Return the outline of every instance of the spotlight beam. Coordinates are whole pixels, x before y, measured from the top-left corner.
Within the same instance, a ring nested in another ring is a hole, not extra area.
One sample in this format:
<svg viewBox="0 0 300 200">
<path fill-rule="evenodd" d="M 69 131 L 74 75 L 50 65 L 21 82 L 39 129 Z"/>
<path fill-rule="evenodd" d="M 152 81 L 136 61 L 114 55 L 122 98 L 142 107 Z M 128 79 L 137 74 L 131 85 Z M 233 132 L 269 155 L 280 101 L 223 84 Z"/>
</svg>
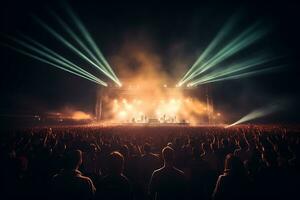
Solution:
<svg viewBox="0 0 300 200">
<path fill-rule="evenodd" d="M 226 76 L 235 74 L 242 71 L 249 70 L 263 64 L 265 64 L 275 59 L 273 58 L 269 58 L 265 55 L 263 55 L 250 59 L 248 59 L 242 62 L 231 65 L 230 66 L 223 69 L 216 70 L 202 77 L 191 82 L 190 84 L 195 85 L 199 84 L 199 83 L 207 81 Z"/>
<path fill-rule="evenodd" d="M 108 71 L 107 70 L 103 64 L 98 60 L 88 48 L 79 38 L 69 26 L 53 11 L 50 11 L 51 13 L 64 29 L 75 41 L 79 44 L 92 59 L 102 68 L 108 73 L 110 73 L 114 78 L 114 82 L 118 83 L 116 78 L 114 74 L 112 74 Z"/>
<path fill-rule="evenodd" d="M 229 57 L 233 55 L 252 44 L 266 34 L 268 32 L 264 29 L 260 29 L 255 31 L 260 23 L 257 23 L 252 26 L 243 32 L 224 47 L 216 54 L 206 62 L 202 65 L 197 68 L 192 74 L 183 81 L 180 83 L 183 84 L 192 79 L 211 68 L 215 66 Z"/>
<path fill-rule="evenodd" d="M 80 70 L 76 67 L 72 67 L 72 66 L 52 56 L 41 50 L 40 50 L 33 46 L 27 43 L 15 38 L 7 36 L 9 37 L 9 38 L 17 43 L 30 50 L 35 52 L 40 55 L 45 57 L 52 61 L 51 63 L 54 62 L 62 67 L 63 66 L 69 68 L 68 72 L 69 71 L 72 70 L 76 72 L 76 74 L 81 74 L 81 78 L 83 76 L 89 78 L 89 80 L 92 79 L 96 81 L 104 86 L 107 86 L 107 84 L 103 81 L 95 77 L 89 73 L 82 69 Z M 33 55 L 32 53 L 31 55 Z"/>
<path fill-rule="evenodd" d="M 193 71 L 197 68 L 199 64 L 203 62 L 208 56 L 220 43 L 228 35 L 240 18 L 235 15 L 234 16 L 233 15 L 227 23 L 226 21 L 226 23 L 213 40 L 199 57 L 198 58 L 196 61 L 179 82 L 180 83 L 184 80 L 189 76 L 191 75 Z"/>
<path fill-rule="evenodd" d="M 268 105 L 264 107 L 257 109 L 251 112 L 232 124 L 225 127 L 226 128 L 232 127 L 232 126 L 236 125 L 249 121 L 263 117 L 271 114 L 275 112 L 277 112 L 283 109 L 284 108 L 284 104 L 288 103 L 286 102 L 281 102 L 282 105 L 278 104 L 274 104 Z"/>
<path fill-rule="evenodd" d="M 216 82 L 222 81 L 231 80 L 239 79 L 248 77 L 258 75 L 265 73 L 272 72 L 281 68 L 285 66 L 284 65 L 280 65 L 280 66 L 266 68 L 243 73 L 235 75 L 233 75 L 221 78 L 214 79 L 197 83 L 193 83 L 193 82 L 188 85 L 191 86 L 202 85 L 204 84 Z"/>
<path fill-rule="evenodd" d="M 91 78 L 100 82 L 104 83 L 105 82 L 101 80 L 85 70 L 75 64 L 57 53 L 50 49 L 44 45 L 23 34 L 20 35 L 25 38 L 25 39 L 39 47 L 46 52 L 47 52 L 55 57 L 59 60 L 65 64 L 63 65 L 68 65 L 68 67 L 78 72 L 79 73 L 85 74 L 85 75 L 90 77 Z M 29 48 L 28 46 L 25 47 Z"/>
<path fill-rule="evenodd" d="M 103 69 L 96 64 L 92 61 L 86 56 L 78 50 L 75 46 L 70 43 L 65 39 L 58 33 L 52 28 L 42 21 L 42 20 L 35 16 L 34 18 L 36 22 L 40 25 L 47 31 L 51 34 L 57 39 L 63 43 L 63 44 L 74 52 L 82 58 L 91 64 L 98 69 L 107 76 L 111 79 L 114 80 L 114 78 Z"/>
<path fill-rule="evenodd" d="M 83 78 L 92 82 L 96 83 L 100 85 L 102 85 L 104 84 L 88 77 L 84 76 L 80 74 L 70 70 L 66 68 L 56 64 L 52 62 L 40 57 L 27 52 L 23 50 L 19 49 L 7 44 L 3 44 L 1 45 L 6 46 L 11 49 L 22 54 L 30 57 L 40 61 L 44 63 L 48 64 L 56 68 L 58 68 L 65 71 L 75 75 Z M 105 84 L 104 86 L 106 86 Z"/>
<path fill-rule="evenodd" d="M 90 34 L 87 29 L 76 14 L 73 11 L 69 5 L 65 2 L 65 6 L 67 11 L 69 15 L 73 20 L 76 24 L 81 33 L 86 40 L 93 49 L 98 57 L 103 63 L 106 67 L 116 78 L 119 86 L 121 86 L 121 83 L 117 77 L 107 61 L 100 50 Z"/>
</svg>

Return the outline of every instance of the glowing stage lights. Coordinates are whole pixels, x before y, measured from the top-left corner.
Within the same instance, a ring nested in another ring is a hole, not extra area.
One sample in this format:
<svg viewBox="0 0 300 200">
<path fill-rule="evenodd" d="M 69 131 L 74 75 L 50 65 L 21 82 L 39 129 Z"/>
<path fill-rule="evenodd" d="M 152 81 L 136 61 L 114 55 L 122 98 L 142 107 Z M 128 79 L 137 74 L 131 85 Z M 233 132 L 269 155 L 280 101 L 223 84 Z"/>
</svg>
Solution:
<svg viewBox="0 0 300 200">
<path fill-rule="evenodd" d="M 111 116 L 110 120 L 117 122 L 126 122 L 145 123 L 149 119 L 154 118 L 158 119 L 162 123 L 175 123 L 179 122 L 183 119 L 195 122 L 199 120 L 205 120 L 205 116 L 207 116 L 209 112 L 214 115 L 220 120 L 221 113 L 213 113 L 211 107 L 205 103 L 198 100 L 187 97 L 179 96 L 170 96 L 155 99 L 151 98 L 143 98 L 143 99 L 128 97 L 130 98 L 123 98 L 113 99 L 108 102 L 108 109 L 110 113 L 109 116 Z"/>
</svg>

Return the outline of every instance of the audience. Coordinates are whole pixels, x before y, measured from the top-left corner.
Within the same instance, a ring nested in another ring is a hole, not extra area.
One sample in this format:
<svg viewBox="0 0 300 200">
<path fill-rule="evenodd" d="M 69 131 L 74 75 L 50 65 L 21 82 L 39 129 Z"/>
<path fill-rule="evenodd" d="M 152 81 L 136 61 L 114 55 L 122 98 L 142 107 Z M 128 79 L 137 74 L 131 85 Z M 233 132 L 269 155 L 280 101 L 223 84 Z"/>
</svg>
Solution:
<svg viewBox="0 0 300 200">
<path fill-rule="evenodd" d="M 127 200 L 132 199 L 132 195 L 131 186 L 129 181 L 127 177 L 123 175 L 124 161 L 124 156 L 120 153 L 116 151 L 114 151 L 109 155 L 107 160 L 108 166 L 108 174 L 103 177 L 99 182 L 97 185 L 98 190 L 97 191 L 97 198 L 95 199 L 107 200 L 105 199 L 118 200 L 118 199 Z"/>
<path fill-rule="evenodd" d="M 250 187 L 247 175 L 245 170 L 243 164 L 239 158 L 230 153 L 226 156 L 224 174 L 220 175 L 217 181 L 213 194 L 213 200 L 231 199 L 232 200 L 247 199 L 250 195 L 249 189 Z"/>
<path fill-rule="evenodd" d="M 222 127 L 191 127 L 187 126 L 151 127 L 135 126 L 121 127 L 72 126 L 68 127 L 39 128 L 1 132 L 0 137 L 0 186 L 1 199 L 129 199 L 136 200 L 183 199 L 191 200 L 198 199 L 204 200 L 235 199 L 297 199 L 299 195 L 298 188 L 300 177 L 299 163 L 300 149 L 300 140 L 299 129 L 295 127 L 284 128 L 277 126 L 239 126 L 226 129 Z"/>
<path fill-rule="evenodd" d="M 91 179 L 87 177 L 82 175 L 82 174 L 78 169 L 82 163 L 82 152 L 79 150 L 69 152 L 66 156 L 65 163 L 65 167 L 60 173 L 55 175 L 53 178 L 51 187 L 52 191 L 51 195 L 53 196 L 53 199 L 93 199 L 96 190 Z"/>
<path fill-rule="evenodd" d="M 149 186 L 149 191 L 151 199 L 159 200 L 172 199 L 185 199 L 185 191 L 186 187 L 185 178 L 184 172 L 178 169 L 174 166 L 174 150 L 170 147 L 166 147 L 162 150 L 162 154 L 164 162 L 164 163 L 163 167 L 154 171 L 151 177 L 150 183 Z"/>
</svg>

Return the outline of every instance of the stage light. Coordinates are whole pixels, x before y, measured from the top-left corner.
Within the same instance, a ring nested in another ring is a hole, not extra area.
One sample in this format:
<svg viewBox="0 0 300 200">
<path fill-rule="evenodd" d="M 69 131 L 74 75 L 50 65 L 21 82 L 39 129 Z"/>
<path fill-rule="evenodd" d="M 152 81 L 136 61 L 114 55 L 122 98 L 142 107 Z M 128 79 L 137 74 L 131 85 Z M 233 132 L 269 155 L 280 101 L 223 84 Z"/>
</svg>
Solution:
<svg viewBox="0 0 300 200">
<path fill-rule="evenodd" d="M 34 20 L 40 25 L 53 36 L 63 44 L 71 50 L 78 55 L 83 59 L 89 63 L 97 69 L 98 69 L 105 75 L 111 79 L 114 80 L 114 77 L 113 77 L 109 74 L 102 68 L 100 67 L 91 60 L 84 54 L 77 49 L 74 45 L 69 42 L 62 36 L 56 31 L 39 18 L 37 16 L 33 16 Z"/>
<path fill-rule="evenodd" d="M 227 37 L 239 18 L 237 15 L 231 18 L 225 25 L 218 34 L 208 46 L 192 66 L 176 85 L 180 86 L 189 81 L 187 87 L 194 86 L 200 84 L 213 79 L 221 76 L 238 75 L 234 73 L 244 70 L 249 67 L 241 66 L 242 62 L 237 64 L 241 67 L 234 66 L 237 68 L 230 68 L 225 71 L 220 72 L 220 64 L 224 61 L 248 47 L 256 42 L 265 36 L 269 31 L 268 27 L 260 22 L 255 23 L 229 42 L 222 47 L 218 52 L 216 47 L 220 46 L 222 41 Z M 217 66 L 217 71 L 219 71 L 217 74 L 213 73 L 206 74 L 205 76 L 199 77 L 201 74 L 206 73 Z M 257 62 L 255 65 L 256 66 L 260 65 Z M 235 76 L 236 79 L 239 76 Z M 200 77 L 197 79 L 194 78 Z M 251 70 L 247 71 L 250 72 Z"/>
<path fill-rule="evenodd" d="M 102 68 L 108 73 L 112 73 L 110 71 L 106 69 L 106 68 L 94 55 L 85 44 L 81 40 L 69 26 L 54 12 L 52 10 L 51 13 L 59 23 L 70 36 L 77 42 L 90 57 Z M 115 81 L 118 85 L 120 84 L 114 74 L 110 74 L 114 77 L 113 81 Z"/>
<path fill-rule="evenodd" d="M 119 112 L 119 118 L 124 119 L 127 117 L 127 112 L 123 110 Z"/>
<path fill-rule="evenodd" d="M 282 105 L 287 103 L 285 102 L 281 102 L 280 104 L 278 103 L 265 106 L 261 108 L 255 110 L 246 115 L 237 121 L 227 126 L 224 127 L 227 128 L 234 126 L 235 125 L 236 125 L 249 121 L 263 117 L 271 114 L 278 111 L 282 110 L 284 107 L 284 105 Z"/>
<path fill-rule="evenodd" d="M 30 37 L 23 34 L 20 35 L 28 41 L 37 46 L 37 47 L 35 47 L 25 42 L 15 38 L 8 36 L 8 38 L 9 38 L 21 45 L 39 54 L 44 56 L 53 61 L 63 65 L 64 66 L 79 73 L 89 77 L 90 78 L 100 82 L 104 82 L 80 67 L 75 64 L 69 60 L 65 58 L 59 54 L 50 49 L 44 45 L 31 38 Z M 41 49 L 36 48 L 38 47 L 41 48 Z"/>
<path fill-rule="evenodd" d="M 66 10 L 77 26 L 82 35 L 86 40 L 92 48 L 98 57 L 100 61 L 102 61 L 104 65 L 111 73 L 116 79 L 116 83 L 120 86 L 121 86 L 121 83 L 117 77 L 107 61 L 100 50 L 85 26 L 84 25 L 79 18 L 72 9 L 66 2 L 64 2 Z"/>
<path fill-rule="evenodd" d="M 218 52 L 203 64 L 198 66 L 196 70 L 193 71 L 188 77 L 184 79 L 181 83 L 184 83 L 198 76 L 208 70 L 216 66 L 223 61 L 247 47 L 251 45 L 258 40 L 265 36 L 267 32 L 267 29 L 263 28 L 264 27 L 259 28 L 260 23 L 256 23 L 247 29 L 243 32 L 237 37 L 230 42 Z"/>
<path fill-rule="evenodd" d="M 217 79 L 213 79 L 208 81 L 193 83 L 198 85 L 210 83 L 222 81 L 231 80 L 239 79 L 249 77 L 258 75 L 262 74 L 276 71 L 286 66 L 284 65 L 278 65 L 280 66 L 271 67 L 263 69 L 258 70 L 254 70 L 249 72 L 242 73 L 235 75 L 230 76 Z"/>
<path fill-rule="evenodd" d="M 66 5 L 67 11 L 89 44 L 87 44 L 81 40 L 67 23 L 59 16 L 55 12 L 50 10 L 51 14 L 57 21 L 61 26 L 78 45 L 83 49 L 86 54 L 83 53 L 54 29 L 39 18 L 37 16 L 31 15 L 35 21 L 55 38 L 59 41 L 65 46 L 71 50 L 76 54 L 94 67 L 101 71 L 104 75 L 108 77 L 121 87 L 122 85 L 104 57 L 89 33 L 83 24 L 71 9 L 71 8 Z M 108 85 L 103 81 L 86 71 L 44 45 L 25 35 L 21 34 L 24 38 L 40 48 L 42 49 L 38 49 L 23 42 L 17 39 L 13 39 L 13 40 L 29 50 L 39 54 L 38 56 L 31 53 L 18 48 L 16 48 L 10 45 L 4 45 L 23 54 L 39 60 L 39 61 L 44 62 L 48 59 L 52 61 L 46 63 L 55 67 L 60 66 L 60 68 L 64 68 L 64 70 L 74 74 L 79 74 L 84 77 L 88 80 L 92 80 L 104 86 Z M 90 45 L 95 52 L 93 53 L 88 46 Z"/>
<path fill-rule="evenodd" d="M 156 114 L 159 118 L 161 115 L 161 111 L 157 110 L 156 113 Z"/>
<path fill-rule="evenodd" d="M 229 65 L 215 70 L 205 75 L 200 78 L 193 81 L 192 84 L 197 85 L 205 83 L 218 81 L 223 80 L 237 79 L 238 78 L 247 77 L 251 75 L 258 75 L 257 70 L 254 74 L 254 69 L 259 67 L 262 66 L 267 69 L 266 66 L 273 62 L 274 61 L 279 58 L 271 57 L 266 53 L 265 52 L 261 52 L 260 54 L 252 58 L 247 58 L 246 60 L 242 61 L 232 64 Z M 263 70 L 262 72 L 267 71 L 271 71 L 269 70 Z M 278 68 L 277 66 L 273 69 Z"/>
<path fill-rule="evenodd" d="M 19 49 L 7 44 L 1 44 L 3 45 L 22 54 L 30 57 L 40 61 L 44 63 L 49 64 L 49 65 L 60 69 L 70 73 L 76 75 L 85 79 L 101 85 L 106 86 L 108 85 L 104 82 L 100 82 L 90 78 L 81 74 L 68 69 L 63 66 L 60 65 L 47 60 L 43 58 L 27 52 L 21 49 Z"/>
<path fill-rule="evenodd" d="M 134 107 L 130 104 L 125 104 L 125 106 L 126 110 L 131 111 L 133 108 Z"/>
<path fill-rule="evenodd" d="M 181 86 L 184 82 L 184 80 L 188 77 L 195 71 L 199 64 L 201 64 L 215 49 L 225 38 L 231 32 L 233 28 L 240 19 L 240 17 L 241 13 L 239 11 L 232 16 L 230 18 L 224 25 L 216 36 L 210 44 L 205 48 L 204 52 L 200 55 L 196 61 L 179 82 L 179 84 L 177 85 Z"/>
</svg>

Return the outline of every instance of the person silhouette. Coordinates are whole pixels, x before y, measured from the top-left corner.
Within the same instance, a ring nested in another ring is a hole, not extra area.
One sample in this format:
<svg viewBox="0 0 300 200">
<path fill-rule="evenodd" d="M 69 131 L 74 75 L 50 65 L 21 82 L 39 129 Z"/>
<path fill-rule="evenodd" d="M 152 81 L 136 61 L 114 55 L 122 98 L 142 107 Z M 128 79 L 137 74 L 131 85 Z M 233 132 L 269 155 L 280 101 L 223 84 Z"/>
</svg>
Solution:
<svg viewBox="0 0 300 200">
<path fill-rule="evenodd" d="M 149 185 L 149 191 L 150 199 L 161 200 L 166 200 L 173 199 L 171 200 L 181 199 L 179 200 L 185 199 L 186 183 L 185 177 L 185 173 L 178 169 L 174 166 L 174 151 L 171 147 L 167 146 L 168 147 L 163 148 L 162 153 L 164 163 L 163 167 L 154 171 L 151 177 Z"/>
<path fill-rule="evenodd" d="M 127 177 L 123 174 L 124 164 L 124 156 L 120 153 L 118 151 L 114 151 L 109 155 L 108 160 L 108 174 L 101 179 L 97 185 L 98 191 L 97 189 L 96 199 L 100 199 L 103 200 L 107 199 L 114 200 L 122 199 L 123 200 L 127 200 L 132 199 L 132 192 L 131 185 Z"/>
<path fill-rule="evenodd" d="M 65 166 L 63 170 L 59 173 L 55 175 L 52 180 L 52 191 L 51 196 L 55 199 L 93 199 L 96 189 L 92 181 L 89 177 L 83 176 L 81 172 L 78 169 L 82 163 L 82 152 L 79 150 L 74 150 L 69 152 L 66 156 L 65 161 Z"/>
</svg>

